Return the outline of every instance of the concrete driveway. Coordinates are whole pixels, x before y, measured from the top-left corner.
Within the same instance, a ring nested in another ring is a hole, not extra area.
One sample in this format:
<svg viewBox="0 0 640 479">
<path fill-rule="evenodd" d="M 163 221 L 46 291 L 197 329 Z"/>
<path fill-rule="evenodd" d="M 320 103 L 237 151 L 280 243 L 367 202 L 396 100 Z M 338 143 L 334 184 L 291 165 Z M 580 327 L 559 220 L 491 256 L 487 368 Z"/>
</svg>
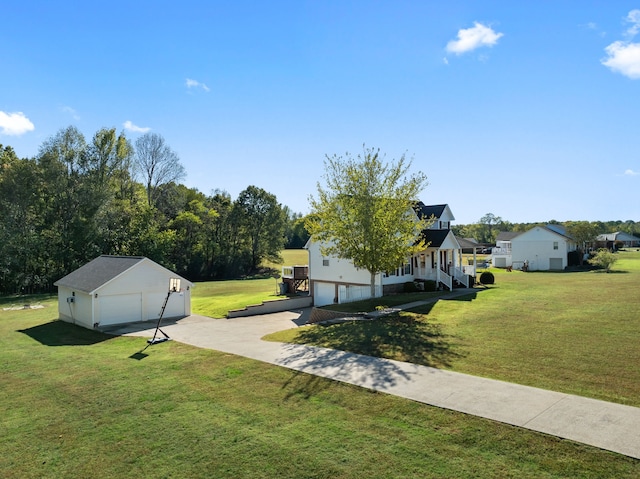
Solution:
<svg viewBox="0 0 640 479">
<path fill-rule="evenodd" d="M 196 315 L 163 324 L 160 328 L 174 340 L 195 346 L 235 354 L 295 370 L 403 397 L 427 404 L 478 416 L 572 440 L 640 459 L 640 408 L 627 406 L 423 366 L 316 347 L 268 342 L 259 338 L 276 331 L 298 327 L 306 323 L 310 309 L 231 319 L 213 319 Z M 156 324 L 144 323 L 111 330 L 111 334 L 152 337 Z"/>
</svg>

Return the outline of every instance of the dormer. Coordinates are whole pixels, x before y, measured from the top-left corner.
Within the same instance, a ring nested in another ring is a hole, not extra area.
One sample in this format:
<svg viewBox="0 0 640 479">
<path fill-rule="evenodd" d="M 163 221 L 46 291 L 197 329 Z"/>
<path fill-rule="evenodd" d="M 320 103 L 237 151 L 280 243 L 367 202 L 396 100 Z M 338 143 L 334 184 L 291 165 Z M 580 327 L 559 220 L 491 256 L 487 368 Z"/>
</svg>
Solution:
<svg viewBox="0 0 640 479">
<path fill-rule="evenodd" d="M 430 227 L 430 229 L 439 230 L 451 230 L 451 222 L 456 220 L 447 204 L 435 205 L 425 205 L 421 202 L 418 202 L 415 207 L 416 213 L 422 218 L 429 219 L 433 217 L 435 219 L 433 223 Z"/>
</svg>

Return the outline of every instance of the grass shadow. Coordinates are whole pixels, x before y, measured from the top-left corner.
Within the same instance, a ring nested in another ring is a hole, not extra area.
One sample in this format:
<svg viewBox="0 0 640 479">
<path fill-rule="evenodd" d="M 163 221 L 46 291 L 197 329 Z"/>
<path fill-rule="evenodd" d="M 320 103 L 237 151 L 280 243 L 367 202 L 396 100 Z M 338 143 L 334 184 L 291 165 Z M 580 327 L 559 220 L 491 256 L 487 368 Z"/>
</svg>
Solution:
<svg viewBox="0 0 640 479">
<path fill-rule="evenodd" d="M 47 346 L 68 346 L 89 345 L 96 344 L 110 339 L 113 337 L 99 332 L 90 330 L 59 320 L 53 321 L 26 329 L 18 331 Z"/>
<path fill-rule="evenodd" d="M 417 318 L 414 314 L 400 312 L 370 321 L 351 321 L 335 324 L 321 325 L 298 332 L 296 343 L 307 344 L 374 357 L 392 359 L 432 367 L 441 368 L 451 366 L 451 360 L 459 356 L 452 344 L 455 338 L 443 332 L 441 325 Z M 434 305 L 428 304 L 414 309 L 422 315 L 427 315 Z M 472 299 L 460 297 L 455 300 L 468 301 Z"/>
</svg>

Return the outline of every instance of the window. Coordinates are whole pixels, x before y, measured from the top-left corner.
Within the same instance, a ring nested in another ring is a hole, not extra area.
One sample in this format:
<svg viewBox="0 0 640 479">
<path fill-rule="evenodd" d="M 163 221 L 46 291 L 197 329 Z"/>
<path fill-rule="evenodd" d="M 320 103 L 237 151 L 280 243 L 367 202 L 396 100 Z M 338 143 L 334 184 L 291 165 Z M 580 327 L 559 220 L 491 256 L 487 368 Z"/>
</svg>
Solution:
<svg viewBox="0 0 640 479">
<path fill-rule="evenodd" d="M 411 273 L 411 263 L 406 263 L 404 266 L 404 274 L 410 275 Z"/>
<path fill-rule="evenodd" d="M 559 246 L 559 243 L 556 241 L 554 241 L 553 244 L 553 248 L 554 250 L 558 250 Z"/>
<path fill-rule="evenodd" d="M 322 263 L 324 267 L 325 266 L 329 266 L 329 259 L 323 259 Z"/>
</svg>

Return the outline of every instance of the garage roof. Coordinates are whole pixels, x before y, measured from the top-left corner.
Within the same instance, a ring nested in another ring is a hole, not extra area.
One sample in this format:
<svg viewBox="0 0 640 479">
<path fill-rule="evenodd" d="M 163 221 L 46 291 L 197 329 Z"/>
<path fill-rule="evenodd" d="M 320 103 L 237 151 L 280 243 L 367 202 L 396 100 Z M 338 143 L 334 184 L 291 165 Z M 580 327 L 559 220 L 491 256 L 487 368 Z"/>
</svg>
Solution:
<svg viewBox="0 0 640 479">
<path fill-rule="evenodd" d="M 84 292 L 91 293 L 100 287 L 134 266 L 147 258 L 140 256 L 120 256 L 102 255 L 57 281 L 53 285 L 67 287 Z"/>
</svg>

